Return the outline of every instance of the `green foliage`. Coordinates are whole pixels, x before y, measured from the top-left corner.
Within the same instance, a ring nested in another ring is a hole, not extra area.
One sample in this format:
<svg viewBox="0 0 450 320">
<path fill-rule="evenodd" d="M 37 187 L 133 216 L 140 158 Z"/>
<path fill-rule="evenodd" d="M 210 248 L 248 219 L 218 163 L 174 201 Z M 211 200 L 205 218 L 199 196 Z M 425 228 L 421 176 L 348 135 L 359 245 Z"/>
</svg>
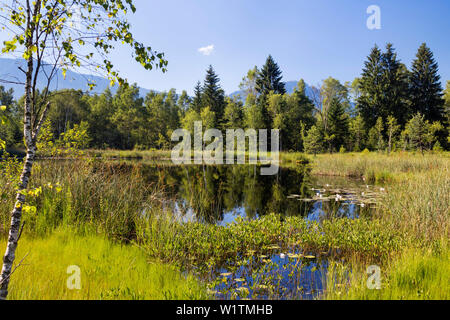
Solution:
<svg viewBox="0 0 450 320">
<path fill-rule="evenodd" d="M 222 130 L 232 128 L 270 129 L 276 128 L 281 130 L 281 148 L 286 151 L 337 152 L 342 147 L 349 151 L 360 151 L 366 148 L 380 151 L 386 149 L 389 153 L 400 148 L 406 149 L 421 148 L 416 143 L 409 143 L 411 133 L 405 130 L 407 121 L 411 120 L 410 104 L 405 88 L 414 76 L 408 77 L 408 70 L 398 59 L 392 45 L 388 44 L 384 53 L 375 46 L 368 58 L 361 78 L 356 78 L 352 84 L 343 84 L 331 77 L 325 79 L 320 87 L 307 89 L 305 82 L 301 79 L 292 94 L 282 93 L 281 71 L 270 56 L 260 72 L 256 67 L 248 71 L 241 84 L 245 97 L 226 98 L 220 84 L 220 80 L 211 65 L 207 70 L 204 83 L 197 82 L 192 99 L 184 90 L 179 96 L 174 89 L 159 93 L 152 91 L 143 99 L 140 95 L 137 86 L 119 86 L 114 95 L 109 88 L 101 94 L 89 95 L 73 90 L 64 90 L 52 92 L 49 98 L 53 105 L 49 113 L 50 122 L 43 135 L 55 142 L 75 126 L 85 122 L 87 130 L 86 143 L 82 148 L 133 150 L 163 150 L 172 148 L 171 136 L 173 131 L 181 127 L 193 132 L 193 122 L 203 120 L 206 124 L 205 128 L 217 128 Z M 23 97 L 17 104 L 12 99 L 12 92 L 0 88 L 0 102 L 9 108 L 2 112 L 4 125 L 0 127 L 0 138 L 9 147 L 24 144 L 20 120 L 24 103 Z M 426 144 L 426 149 L 432 149 L 437 142 L 444 150 L 448 149 L 448 120 L 450 108 L 446 107 L 447 112 L 440 119 L 441 128 L 434 123 L 434 137 Z M 309 138 L 308 132 L 314 125 L 321 133 Z M 36 102 L 41 103 L 47 94 L 36 92 Z M 430 57 L 432 53 L 422 48 L 425 57 Z M 448 88 L 445 96 L 448 107 L 450 99 Z M 423 87 L 426 92 L 427 82 L 416 82 Z M 356 103 L 356 110 L 350 102 L 351 97 Z M 43 154 L 52 154 L 51 150 L 42 150 Z M 305 147 L 305 138 L 310 139 Z"/>
<path fill-rule="evenodd" d="M 421 113 L 427 121 L 442 121 L 445 112 L 443 108 L 444 102 L 442 98 L 442 89 L 438 67 L 437 63 L 434 59 L 433 54 L 424 42 L 419 49 L 416 58 L 413 62 L 410 81 L 411 85 L 411 98 L 412 110 L 414 114 Z"/>
<path fill-rule="evenodd" d="M 246 128 L 261 129 L 266 129 L 265 121 L 264 116 L 265 114 L 263 106 L 253 94 L 249 94 L 247 97 L 246 103 L 244 107 L 244 122 Z"/>
<path fill-rule="evenodd" d="M 150 264 L 145 254 L 138 248 L 131 245 L 118 244 L 98 235 L 75 236 L 70 229 L 61 229 L 48 237 L 42 238 L 23 237 L 17 253 L 18 257 L 25 257 L 25 264 L 18 268 L 12 279 L 10 290 L 10 299 L 15 300 L 167 300 L 208 299 L 205 288 L 192 276 L 185 276 L 173 266 L 153 261 Z M 81 290 L 67 290 L 67 283 L 68 276 L 67 268 L 72 265 L 79 266 L 81 273 Z"/>
<path fill-rule="evenodd" d="M 225 99 L 225 95 L 223 90 L 219 85 L 220 80 L 218 76 L 215 72 L 212 66 L 210 66 L 207 71 L 204 83 L 202 89 L 202 108 L 208 108 L 209 106 L 210 111 L 214 113 L 216 117 L 215 121 L 212 127 L 220 128 L 222 124 L 221 122 L 223 118 L 226 104 Z"/>
<path fill-rule="evenodd" d="M 52 49 L 60 53 L 53 56 L 46 55 L 47 63 L 58 63 L 61 67 L 64 76 L 68 69 L 91 66 L 105 73 L 113 83 L 117 80 L 121 85 L 126 83 L 125 79 L 121 78 L 111 62 L 107 57 L 117 42 L 127 45 L 132 49 L 135 60 L 146 69 L 151 69 L 156 66 L 165 71 L 167 64 L 163 54 L 157 52 L 137 41 L 131 32 L 131 26 L 125 18 L 128 11 L 135 12 L 135 8 L 131 0 L 123 1 L 101 1 L 100 6 L 97 0 L 40 0 L 32 3 L 21 1 L 17 1 L 14 6 L 5 5 L 3 9 L 4 13 L 3 19 L 9 28 L 11 38 L 5 41 L 1 52 L 10 54 L 23 49 L 22 57 L 26 60 L 33 58 L 41 62 L 43 52 L 52 44 Z M 65 8 L 76 7 L 83 22 L 82 26 L 73 24 L 74 12 Z M 78 54 L 81 50 L 85 54 Z M 97 38 L 91 35 L 98 34 Z M 91 83 L 91 88 L 95 85 Z"/>
<path fill-rule="evenodd" d="M 420 149 L 423 153 L 425 149 L 431 150 L 433 146 L 437 139 L 437 133 L 442 130 L 443 130 L 443 126 L 438 122 L 431 123 L 427 120 L 425 120 L 425 116 L 419 113 L 418 113 L 407 123 L 404 136 L 408 139 L 410 145 L 414 148 Z"/>
<path fill-rule="evenodd" d="M 71 128 L 60 134 L 59 138 L 56 138 L 53 132 L 50 124 L 50 120 L 47 120 L 43 125 L 37 144 L 38 149 L 40 150 L 40 154 L 50 157 L 64 157 L 69 156 L 71 157 L 84 155 L 83 154 L 82 150 L 88 146 L 90 142 L 90 138 L 88 132 L 88 123 L 83 121 L 81 124 L 76 124 Z"/>
<path fill-rule="evenodd" d="M 366 139 L 366 132 L 363 118 L 359 115 L 355 117 L 350 119 L 349 130 L 351 135 L 352 141 L 351 139 L 352 150 L 356 152 L 360 151 L 364 148 Z"/>
<path fill-rule="evenodd" d="M 323 150 L 322 136 L 320 131 L 316 126 L 312 126 L 307 133 L 307 134 L 304 138 L 304 149 L 306 153 L 314 154 L 315 155 L 319 153 Z"/>
<path fill-rule="evenodd" d="M 286 92 L 285 85 L 282 81 L 282 73 L 279 67 L 271 55 L 269 55 L 264 66 L 261 69 L 258 74 L 256 81 L 256 90 L 260 95 L 265 96 L 272 92 L 276 94 L 285 94 Z"/>
<path fill-rule="evenodd" d="M 338 151 L 341 146 L 345 145 L 349 133 L 348 116 L 345 110 L 343 105 L 337 98 L 333 98 L 330 104 L 328 112 L 328 133 L 334 136 L 330 141 L 330 153 L 334 150 Z"/>
<path fill-rule="evenodd" d="M 389 116 L 387 120 L 387 126 L 388 146 L 388 153 L 391 153 L 393 145 L 396 139 L 401 127 L 397 124 L 397 120 L 393 116 Z"/>
<path fill-rule="evenodd" d="M 18 119 L 20 115 L 19 114 L 17 105 L 14 100 L 13 95 L 13 89 L 7 90 L 2 86 L 0 86 L 0 150 L 4 148 L 9 147 L 16 145 L 21 138 L 21 132 Z"/>
<path fill-rule="evenodd" d="M 383 118 L 379 117 L 376 122 L 375 126 L 370 129 L 369 132 L 369 145 L 371 146 L 372 150 L 382 151 L 385 147 L 385 143 L 383 135 L 384 127 Z"/>
<path fill-rule="evenodd" d="M 245 98 L 249 95 L 251 94 L 256 96 L 257 95 L 257 91 L 256 89 L 259 72 L 258 68 L 256 66 L 252 69 L 250 69 L 245 77 L 243 77 L 242 81 L 239 86 L 240 90 L 244 91 L 245 95 L 244 99 Z"/>
<path fill-rule="evenodd" d="M 447 124 L 449 127 L 450 123 L 450 79 L 447 83 L 445 92 L 444 96 L 445 102 L 444 110 L 445 110 Z"/>
<path fill-rule="evenodd" d="M 357 107 L 366 124 L 366 128 L 369 129 L 375 126 L 377 120 L 380 116 L 383 121 L 387 121 L 388 116 L 394 116 L 403 126 L 406 122 L 409 113 L 408 108 L 408 73 L 406 68 L 399 60 L 391 44 L 387 44 L 384 54 L 376 45 L 372 50 L 366 61 L 358 87 L 360 94 L 357 100 Z"/>
<path fill-rule="evenodd" d="M 228 129 L 234 129 L 243 128 L 243 107 L 242 103 L 235 99 L 226 98 L 226 107 L 224 113 L 224 127 Z"/>
<path fill-rule="evenodd" d="M 303 146 L 304 142 L 301 133 L 302 130 L 301 123 L 303 123 L 307 129 L 311 128 L 315 122 L 313 115 L 314 108 L 313 104 L 306 94 L 306 86 L 304 81 L 300 80 L 297 86 L 292 94 L 286 97 L 286 109 L 284 113 L 284 119 L 285 133 L 283 136 L 283 144 L 284 150 L 294 150 L 298 151 L 303 150 Z"/>
</svg>

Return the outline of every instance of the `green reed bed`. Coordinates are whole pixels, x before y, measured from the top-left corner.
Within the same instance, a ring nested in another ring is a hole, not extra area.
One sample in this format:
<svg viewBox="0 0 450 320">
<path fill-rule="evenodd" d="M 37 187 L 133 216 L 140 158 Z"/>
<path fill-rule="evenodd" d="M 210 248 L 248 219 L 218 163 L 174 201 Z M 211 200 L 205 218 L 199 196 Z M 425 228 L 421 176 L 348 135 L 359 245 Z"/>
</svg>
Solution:
<svg viewBox="0 0 450 320">
<path fill-rule="evenodd" d="M 450 159 L 450 153 L 429 153 L 424 155 L 405 152 L 397 152 L 390 155 L 378 153 L 361 153 L 335 154 L 325 154 L 314 157 L 309 157 L 312 163 L 312 174 L 336 176 L 344 176 L 360 178 L 365 178 L 367 183 L 381 182 L 393 182 L 397 174 L 404 173 L 412 173 L 425 172 L 430 170 L 439 169 L 447 167 Z"/>
<path fill-rule="evenodd" d="M 367 263 L 363 264 L 358 261 L 345 265 L 337 265 L 329 270 L 329 287 L 324 297 L 331 299 L 448 299 L 450 290 L 449 232 L 450 228 L 450 178 L 448 167 L 444 165 L 439 169 L 401 175 L 396 182 L 390 185 L 388 191 L 380 202 L 377 217 L 391 234 L 394 230 L 401 235 L 402 243 L 398 250 L 385 261 L 380 264 L 382 275 L 382 290 L 369 290 L 366 283 L 368 278 L 366 271 Z"/>
</svg>

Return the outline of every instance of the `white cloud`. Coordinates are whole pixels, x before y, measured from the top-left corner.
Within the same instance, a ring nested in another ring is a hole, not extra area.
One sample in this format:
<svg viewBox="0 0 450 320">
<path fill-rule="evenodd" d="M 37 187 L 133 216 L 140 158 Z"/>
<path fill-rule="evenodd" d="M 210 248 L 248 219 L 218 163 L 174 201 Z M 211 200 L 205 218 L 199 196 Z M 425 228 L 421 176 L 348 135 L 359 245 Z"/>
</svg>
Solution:
<svg viewBox="0 0 450 320">
<path fill-rule="evenodd" d="M 207 56 L 211 55 L 211 54 L 214 50 L 215 48 L 213 44 L 209 45 L 208 46 L 199 48 L 198 51 L 199 52 L 204 55 Z"/>
</svg>

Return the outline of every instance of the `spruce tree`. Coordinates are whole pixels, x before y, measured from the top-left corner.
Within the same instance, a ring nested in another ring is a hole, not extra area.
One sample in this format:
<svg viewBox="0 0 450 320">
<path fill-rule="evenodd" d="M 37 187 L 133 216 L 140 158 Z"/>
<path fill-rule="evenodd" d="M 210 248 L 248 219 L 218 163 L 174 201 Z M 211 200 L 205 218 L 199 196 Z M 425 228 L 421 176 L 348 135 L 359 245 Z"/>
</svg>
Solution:
<svg viewBox="0 0 450 320">
<path fill-rule="evenodd" d="M 342 103 L 335 96 L 330 103 L 329 109 L 328 111 L 329 135 L 335 136 L 334 137 L 331 142 L 332 148 L 335 150 L 339 150 L 339 148 L 345 144 L 347 138 L 349 133 L 349 129 L 348 116 Z"/>
<path fill-rule="evenodd" d="M 373 127 L 380 116 L 385 122 L 389 116 L 394 116 L 400 124 L 404 125 L 409 117 L 408 93 L 408 71 L 405 65 L 398 59 L 392 44 L 388 43 L 386 47 L 386 51 L 382 52 L 376 45 L 372 50 L 371 53 L 367 59 L 359 85 L 360 96 L 357 100 L 358 104 L 358 109 L 365 122 L 368 130 Z"/>
<path fill-rule="evenodd" d="M 203 90 L 200 81 L 198 81 L 196 86 L 194 89 L 194 96 L 191 103 L 191 109 L 192 109 L 199 114 L 200 114 L 202 107 L 202 94 Z"/>
<path fill-rule="evenodd" d="M 379 116 L 381 116 L 380 112 L 383 108 L 384 89 L 382 84 L 383 82 L 383 58 L 381 50 L 376 45 L 367 58 L 359 84 L 360 96 L 357 100 L 357 107 L 360 114 L 364 120 L 367 129 L 373 128 Z"/>
<path fill-rule="evenodd" d="M 390 115 L 396 118 L 400 125 L 405 125 L 409 117 L 408 94 L 408 71 L 405 65 L 401 63 L 398 59 L 392 44 L 388 43 L 386 47 L 386 51 L 382 56 L 383 80 L 382 84 L 383 88 L 384 96 L 383 102 L 381 106 L 380 114 L 385 122 Z"/>
<path fill-rule="evenodd" d="M 215 113 L 216 119 L 216 127 L 220 125 L 222 121 L 226 104 L 224 90 L 221 88 L 219 83 L 220 81 L 212 66 L 210 66 L 207 71 L 206 77 L 204 83 L 201 99 L 203 108 L 209 107 L 211 112 Z"/>
<path fill-rule="evenodd" d="M 444 102 L 442 98 L 442 87 L 441 85 L 439 71 L 437 62 L 434 60 L 432 51 L 423 43 L 419 49 L 416 58 L 413 62 L 410 79 L 411 88 L 410 89 L 411 105 L 413 113 L 415 114 L 419 112 L 424 116 L 426 120 L 433 121 L 442 121 L 444 117 L 444 110 L 443 108 Z"/>
<path fill-rule="evenodd" d="M 269 55 L 264 66 L 261 69 L 258 74 L 258 77 L 256 81 L 256 89 L 259 94 L 266 96 L 271 90 L 276 94 L 286 94 L 285 84 L 282 80 L 282 73 L 279 67 L 272 57 L 273 56 Z"/>
</svg>

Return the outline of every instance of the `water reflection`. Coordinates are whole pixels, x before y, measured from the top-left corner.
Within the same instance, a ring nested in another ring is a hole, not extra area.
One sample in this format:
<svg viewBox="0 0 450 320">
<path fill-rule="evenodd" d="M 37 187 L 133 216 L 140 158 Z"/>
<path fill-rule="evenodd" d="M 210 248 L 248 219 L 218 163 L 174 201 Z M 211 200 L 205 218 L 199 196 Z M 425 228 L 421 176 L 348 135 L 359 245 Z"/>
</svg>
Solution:
<svg viewBox="0 0 450 320">
<path fill-rule="evenodd" d="M 224 225 L 232 223 L 238 216 L 253 219 L 272 213 L 276 213 L 287 216 L 301 215 L 310 220 L 320 220 L 335 216 L 339 217 L 356 218 L 370 210 L 370 205 L 365 206 L 356 196 L 363 188 L 360 181 L 355 181 L 347 179 L 336 179 L 311 176 L 307 168 L 303 166 L 288 168 L 280 168 L 279 174 L 275 176 L 261 176 L 259 169 L 255 166 L 246 165 L 238 166 L 185 166 L 143 165 L 144 175 L 149 183 L 158 183 L 165 191 L 168 200 L 165 205 L 181 222 L 194 221 Z M 335 199 L 337 191 L 341 192 L 340 197 Z M 339 186 L 346 189 L 335 189 Z"/>
</svg>

